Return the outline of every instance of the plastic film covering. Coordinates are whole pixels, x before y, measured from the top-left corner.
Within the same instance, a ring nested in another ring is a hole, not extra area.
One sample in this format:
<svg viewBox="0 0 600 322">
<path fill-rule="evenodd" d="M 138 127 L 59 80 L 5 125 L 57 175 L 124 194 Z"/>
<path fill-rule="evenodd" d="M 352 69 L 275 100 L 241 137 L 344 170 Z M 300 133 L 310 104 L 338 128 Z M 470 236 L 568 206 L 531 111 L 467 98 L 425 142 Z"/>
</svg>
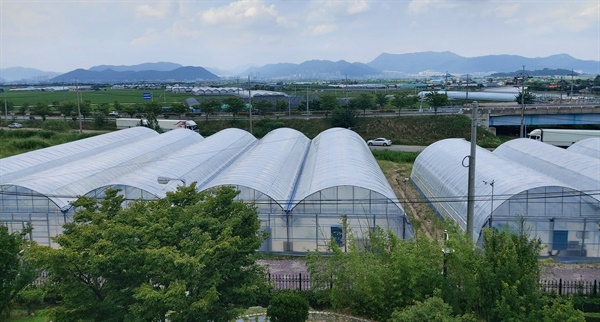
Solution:
<svg viewBox="0 0 600 322">
<path fill-rule="evenodd" d="M 582 207 L 586 207 L 583 212 L 593 215 L 594 209 L 592 199 L 588 198 L 581 207 L 582 194 L 572 186 L 544 174 L 534 171 L 517 163 L 500 157 L 485 149 L 476 147 L 475 200 L 473 224 L 474 230 L 472 235 L 475 240 L 479 238 L 482 228 L 489 223 L 490 217 L 493 213 L 494 225 L 499 222 L 500 217 L 509 218 L 513 222 L 518 216 L 541 217 L 550 218 L 559 214 L 547 209 L 560 210 L 561 216 L 580 216 Z M 421 152 L 414 163 L 411 180 L 437 212 L 445 218 L 450 218 L 458 224 L 461 229 L 466 230 L 468 185 L 468 167 L 463 166 L 465 157 L 470 155 L 470 142 L 460 139 L 446 139 L 434 143 Z M 493 192 L 490 184 L 493 180 Z M 566 209 L 570 204 L 573 209 Z M 562 207 L 555 207 L 558 203 Z"/>
<path fill-rule="evenodd" d="M 310 143 L 309 139 L 300 132 L 289 128 L 280 128 L 270 132 L 249 149 L 244 155 L 234 162 L 229 167 L 211 180 L 202 185 L 202 189 L 224 185 L 242 186 L 256 190 L 274 200 L 283 208 L 288 200 L 301 167 L 303 158 Z"/>
<path fill-rule="evenodd" d="M 12 181 L 9 183 L 33 190 L 49 198 L 60 207 L 69 207 L 69 202 L 75 199 L 78 195 L 83 195 L 118 178 L 134 171 L 145 167 L 152 162 L 170 155 L 202 140 L 201 136 L 191 130 L 183 129 L 178 129 L 140 141 L 120 146 L 98 154 L 74 161 Z"/>
<path fill-rule="evenodd" d="M 102 153 L 118 146 L 135 142 L 157 136 L 158 133 L 148 128 L 142 127 L 137 127 L 133 128 L 112 132 L 76 141 L 29 152 L 1 159 L 0 160 L 0 185 L 17 178 L 22 177 L 42 171 L 84 158 Z"/>
<path fill-rule="evenodd" d="M 532 170 L 549 175 L 557 180 L 573 187 L 576 189 L 586 193 L 600 201 L 600 162 L 595 158 L 534 140 L 528 139 L 516 139 L 507 142 L 499 146 L 493 153 L 501 157 L 515 162 Z"/>
<path fill-rule="evenodd" d="M 574 152 L 582 154 L 599 159 L 600 159 L 600 138 L 590 138 L 581 140 L 573 144 L 567 148 L 567 151 Z"/>
<path fill-rule="evenodd" d="M 161 198 L 165 196 L 167 191 L 173 191 L 184 182 L 188 185 L 196 181 L 198 190 L 203 190 L 203 183 L 210 180 L 229 165 L 258 140 L 253 135 L 243 130 L 231 128 L 216 133 L 201 141 L 184 148 L 164 158 L 154 162 L 143 168 L 119 178 L 109 183 L 112 188 L 129 189 L 131 193 L 124 193 L 128 199 L 142 198 L 145 193 Z M 157 180 L 158 176 L 174 179 L 166 184 L 160 184 Z M 104 187 L 90 193 L 95 197 L 101 197 Z M 137 192 L 134 187 L 142 191 Z"/>
<path fill-rule="evenodd" d="M 293 199 L 296 203 L 321 190 L 336 186 L 356 186 L 374 191 L 391 200 L 397 202 L 396 196 L 364 140 L 353 131 L 341 128 L 333 128 L 323 132 L 313 139 L 307 156 L 302 174 L 298 183 L 297 190 Z"/>
</svg>

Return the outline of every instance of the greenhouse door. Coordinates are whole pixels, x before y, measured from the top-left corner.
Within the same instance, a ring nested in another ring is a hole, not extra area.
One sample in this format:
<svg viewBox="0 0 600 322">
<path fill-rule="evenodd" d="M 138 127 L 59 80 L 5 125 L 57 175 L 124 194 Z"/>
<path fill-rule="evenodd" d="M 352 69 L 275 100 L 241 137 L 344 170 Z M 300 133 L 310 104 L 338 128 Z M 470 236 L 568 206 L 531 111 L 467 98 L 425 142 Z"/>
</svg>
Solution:
<svg viewBox="0 0 600 322">
<path fill-rule="evenodd" d="M 568 246 L 568 231 L 566 230 L 555 230 L 553 233 L 553 238 L 552 249 L 555 250 L 567 250 Z"/>
</svg>

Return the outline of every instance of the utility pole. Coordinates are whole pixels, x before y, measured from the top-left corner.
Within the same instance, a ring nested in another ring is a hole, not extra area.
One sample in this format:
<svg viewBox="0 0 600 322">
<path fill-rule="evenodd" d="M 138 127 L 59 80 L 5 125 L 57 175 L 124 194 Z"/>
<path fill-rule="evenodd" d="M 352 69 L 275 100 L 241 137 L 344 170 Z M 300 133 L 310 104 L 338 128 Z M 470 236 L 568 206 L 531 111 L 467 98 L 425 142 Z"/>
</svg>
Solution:
<svg viewBox="0 0 600 322">
<path fill-rule="evenodd" d="M 570 95 L 569 94 L 570 101 L 569 101 L 571 104 L 573 97 L 573 82 L 574 82 L 573 80 L 574 72 L 572 68 L 571 78 Z"/>
<path fill-rule="evenodd" d="M 478 105 L 477 101 L 474 101 L 471 107 L 472 111 L 471 118 L 472 116 L 471 131 L 471 139 L 469 160 L 468 169 L 468 189 L 467 212 L 467 236 L 468 240 L 473 241 L 473 223 L 474 219 L 475 185 L 476 152 L 477 124 L 477 113 Z"/>
<path fill-rule="evenodd" d="M 306 118 L 308 121 L 309 117 L 309 91 L 310 85 L 307 86 L 307 91 L 306 95 L 307 93 L 306 109 Z"/>
<path fill-rule="evenodd" d="M 521 107 L 520 128 L 520 138 L 524 138 L 525 136 L 524 118 L 525 106 L 525 94 L 524 90 L 525 78 L 525 65 L 523 65 L 522 75 L 521 80 L 522 81 L 521 88 Z"/>
<path fill-rule="evenodd" d="M 249 103 L 249 112 L 250 130 L 250 134 L 254 133 L 253 132 L 252 117 L 252 111 L 251 90 L 250 75 L 248 75 L 248 81 Z"/>
<path fill-rule="evenodd" d="M 80 99 L 78 85 L 78 80 L 77 78 L 76 85 L 76 95 L 78 111 L 79 127 L 79 132 L 81 135 L 82 131 L 82 118 L 80 106 Z"/>
</svg>

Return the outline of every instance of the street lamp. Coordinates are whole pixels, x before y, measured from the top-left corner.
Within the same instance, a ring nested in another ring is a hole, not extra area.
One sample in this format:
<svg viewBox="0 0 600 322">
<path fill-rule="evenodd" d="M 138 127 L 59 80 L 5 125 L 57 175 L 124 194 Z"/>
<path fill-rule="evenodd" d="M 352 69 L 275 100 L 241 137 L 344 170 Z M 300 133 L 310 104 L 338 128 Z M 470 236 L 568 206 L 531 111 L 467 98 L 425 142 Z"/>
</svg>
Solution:
<svg viewBox="0 0 600 322">
<path fill-rule="evenodd" d="M 491 193 L 491 207 L 489 223 L 489 227 L 491 230 L 492 226 L 493 216 L 493 212 L 494 192 L 494 188 L 495 180 L 487 181 L 484 180 L 483 183 L 486 185 L 490 185 L 492 190 Z"/>
<path fill-rule="evenodd" d="M 186 183 L 185 179 L 181 178 L 173 178 L 161 176 L 160 175 L 157 179 L 157 182 L 160 184 L 167 184 L 171 181 L 180 181 L 183 183 L 183 187 L 186 187 Z"/>
</svg>

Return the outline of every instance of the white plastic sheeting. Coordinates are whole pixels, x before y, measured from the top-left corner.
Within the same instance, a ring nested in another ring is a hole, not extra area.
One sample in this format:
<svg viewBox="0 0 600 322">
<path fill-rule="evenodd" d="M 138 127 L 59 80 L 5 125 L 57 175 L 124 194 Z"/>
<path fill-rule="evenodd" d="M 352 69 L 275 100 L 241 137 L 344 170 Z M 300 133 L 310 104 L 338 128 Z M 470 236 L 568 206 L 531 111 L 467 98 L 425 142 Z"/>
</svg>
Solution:
<svg viewBox="0 0 600 322">
<path fill-rule="evenodd" d="M 576 142 L 567 148 L 568 151 L 583 154 L 600 160 L 600 138 L 589 138 Z"/>
<path fill-rule="evenodd" d="M 579 255 L 600 256 L 600 244 L 596 240 L 600 235 L 592 223 L 600 219 L 600 205 L 588 191 L 581 191 L 580 177 L 553 175 L 544 164 L 538 166 L 536 171 L 528 166 L 533 160 L 522 155 L 514 160 L 505 157 L 500 147 L 493 152 L 477 147 L 476 152 L 476 161 L 473 230 L 472 235 L 475 240 L 481 238 L 482 228 L 490 224 L 491 217 L 493 227 L 507 226 L 515 229 L 519 218 L 523 218 L 528 229 L 544 243 L 548 244 L 550 253 L 566 252 L 568 241 L 587 246 L 577 249 Z M 468 159 L 464 159 L 470 154 L 470 143 L 462 139 L 447 139 L 435 143 L 427 147 L 417 158 L 414 164 L 411 179 L 432 206 L 442 217 L 452 219 L 462 230 L 466 229 L 467 213 L 468 179 Z M 524 144 L 534 140 L 525 139 L 509 141 L 509 146 Z M 565 232 L 564 244 L 559 244 L 556 231 Z M 535 154 L 537 150 L 530 148 L 522 150 Z M 587 231 L 578 237 L 577 231 Z M 589 235 L 585 240 L 581 237 Z M 554 151 L 559 153 L 568 151 Z M 490 184 L 493 180 L 493 189 Z"/>
<path fill-rule="evenodd" d="M 8 183 L 30 189 L 48 197 L 56 203 L 59 208 L 70 207 L 70 203 L 78 196 L 83 195 L 97 187 L 102 186 L 135 170 L 144 168 L 152 162 L 161 159 L 203 139 L 196 133 L 186 129 L 177 129 L 158 136 L 152 136 L 144 140 L 115 147 L 111 150 L 105 151 L 77 160 L 72 161 L 53 168 L 9 181 Z"/>
<path fill-rule="evenodd" d="M 82 144 L 83 157 L 56 166 L 51 169 L 15 178 L 0 187 L 3 191 L 0 209 L 0 222 L 33 222 L 31 214 L 21 217 L 16 213 L 39 213 L 37 224 L 52 222 L 51 229 L 40 229 L 36 238 L 45 243 L 60 231 L 60 226 L 73 215 L 69 203 L 79 195 L 102 197 L 107 188 L 121 189 L 127 200 L 159 198 L 181 185 L 196 182 L 198 191 L 220 186 L 233 186 L 241 192 L 237 199 L 255 203 L 265 230 L 271 231 L 271 237 L 261 249 L 271 251 L 304 251 L 321 247 L 331 240 L 335 229 L 339 228 L 342 216 L 347 216 L 353 229 L 372 228 L 379 226 L 392 230 L 404 238 L 412 237 L 413 232 L 403 210 L 365 143 L 356 133 L 346 129 L 332 129 L 324 132 L 312 141 L 295 129 L 283 128 L 272 131 L 260 140 L 242 130 L 229 128 L 204 139 L 193 131 L 178 129 L 159 135 L 153 132 L 144 139 L 128 145 L 118 141 L 109 149 L 91 145 L 88 152 Z M 158 176 L 172 179 L 165 185 L 158 183 Z M 31 198 L 39 198 L 37 208 L 31 205 Z M 117 132 L 136 131 L 148 131 L 139 127 Z"/>
<path fill-rule="evenodd" d="M 546 174 L 564 183 L 572 185 L 576 189 L 588 194 L 600 201 L 600 163 L 597 158 L 590 157 L 534 140 L 522 138 L 509 141 L 499 146 L 493 153 L 501 157 L 518 163 L 532 170 Z"/>
<path fill-rule="evenodd" d="M 155 131 L 144 127 L 137 127 L 129 129 L 123 130 L 100 135 L 85 139 L 71 142 L 29 152 L 6 158 L 0 159 L 0 184 L 4 184 L 12 179 L 25 176 L 49 169 L 112 149 L 117 145 L 122 145 L 136 142 L 159 134 Z"/>
</svg>

